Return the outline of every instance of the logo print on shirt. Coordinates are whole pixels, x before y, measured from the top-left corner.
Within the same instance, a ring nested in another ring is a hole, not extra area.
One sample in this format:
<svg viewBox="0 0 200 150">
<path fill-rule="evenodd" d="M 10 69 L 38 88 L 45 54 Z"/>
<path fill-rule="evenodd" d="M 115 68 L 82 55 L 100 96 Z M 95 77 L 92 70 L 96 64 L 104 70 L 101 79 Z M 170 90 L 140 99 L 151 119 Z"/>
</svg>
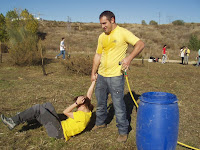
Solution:
<svg viewBox="0 0 200 150">
<path fill-rule="evenodd" d="M 117 43 L 117 40 L 115 40 L 111 42 L 116 43 Z"/>
</svg>

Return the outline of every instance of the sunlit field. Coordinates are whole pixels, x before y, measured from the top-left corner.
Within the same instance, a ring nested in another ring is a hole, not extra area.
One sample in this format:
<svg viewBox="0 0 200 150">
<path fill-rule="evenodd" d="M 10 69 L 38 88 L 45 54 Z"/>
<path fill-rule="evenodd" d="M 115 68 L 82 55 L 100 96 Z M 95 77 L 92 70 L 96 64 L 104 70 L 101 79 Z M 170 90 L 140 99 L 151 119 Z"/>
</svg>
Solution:
<svg viewBox="0 0 200 150">
<path fill-rule="evenodd" d="M 51 102 L 55 107 L 56 111 L 61 114 L 64 109 L 73 102 L 73 98 L 79 95 L 86 94 L 88 88 L 90 84 L 90 75 L 93 53 L 91 54 L 86 52 L 79 54 L 75 53 L 71 53 L 71 57 L 64 61 L 61 59 L 53 59 L 57 53 L 54 51 L 49 51 L 45 56 L 45 69 L 47 76 L 43 75 L 42 66 L 19 67 L 9 64 L 9 54 L 3 54 L 3 63 L 0 63 L 0 114 L 4 114 L 7 116 L 11 116 L 35 104 L 47 102 Z M 178 63 L 168 63 L 164 64 L 158 63 L 149 63 L 145 60 L 142 64 L 142 60 L 133 60 L 128 75 L 130 86 L 137 103 L 139 104 L 139 96 L 143 93 L 153 91 L 159 91 L 172 93 L 176 95 L 179 100 L 178 103 L 180 113 L 179 132 L 178 141 L 197 148 L 200 148 L 199 142 L 200 140 L 200 119 L 199 107 L 200 103 L 199 92 L 199 83 L 200 69 L 192 64 L 188 65 L 182 65 Z M 116 140 L 118 134 L 111 97 L 108 100 L 108 110 L 109 122 L 108 127 L 97 131 L 91 131 L 91 129 L 94 125 L 96 106 L 96 101 L 95 94 L 93 94 L 92 101 L 95 107 L 92 119 L 89 125 L 85 131 L 66 142 L 61 139 L 55 139 L 48 137 L 44 127 L 40 126 L 37 124 L 29 124 L 25 123 L 16 127 L 15 129 L 11 131 L 0 121 L 0 149 L 4 150 L 11 149 L 48 149 L 52 150 L 59 149 L 81 149 L 85 150 L 92 149 L 100 150 L 111 149 L 125 149 L 132 150 L 136 149 L 136 121 L 137 111 L 130 96 L 126 83 L 124 96 L 131 118 L 131 124 L 132 130 L 130 131 L 128 139 L 126 143 L 117 143 Z M 184 150 L 184 147 L 177 145 L 177 150 Z"/>
</svg>

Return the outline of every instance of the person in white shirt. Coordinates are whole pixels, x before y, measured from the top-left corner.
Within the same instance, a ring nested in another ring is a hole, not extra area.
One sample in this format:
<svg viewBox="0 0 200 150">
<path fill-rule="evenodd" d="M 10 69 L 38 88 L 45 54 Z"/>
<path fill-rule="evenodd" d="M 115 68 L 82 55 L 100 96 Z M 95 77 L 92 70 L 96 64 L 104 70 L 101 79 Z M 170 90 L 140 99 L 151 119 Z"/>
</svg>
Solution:
<svg viewBox="0 0 200 150">
<path fill-rule="evenodd" d="M 184 48 L 183 46 L 180 50 L 180 55 L 182 59 L 182 63 L 180 64 L 183 64 L 184 60 Z"/>
<path fill-rule="evenodd" d="M 63 59 L 65 60 L 65 48 L 66 48 L 64 44 L 65 38 L 63 37 L 61 42 L 60 43 L 60 53 L 55 57 L 56 59 L 61 55 L 63 55 Z"/>
</svg>

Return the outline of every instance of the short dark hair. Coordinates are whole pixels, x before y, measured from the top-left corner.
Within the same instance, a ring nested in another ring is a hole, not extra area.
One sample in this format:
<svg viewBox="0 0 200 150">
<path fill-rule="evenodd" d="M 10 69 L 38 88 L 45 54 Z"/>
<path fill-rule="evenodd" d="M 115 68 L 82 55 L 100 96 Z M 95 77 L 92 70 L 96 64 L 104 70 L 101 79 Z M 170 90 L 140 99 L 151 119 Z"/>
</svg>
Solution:
<svg viewBox="0 0 200 150">
<path fill-rule="evenodd" d="M 80 104 L 76 107 L 80 107 L 81 105 L 85 105 L 91 112 L 94 108 L 95 107 L 91 104 L 91 100 L 87 97 L 84 98 L 85 100 L 83 104 Z M 75 97 L 73 101 L 77 102 L 75 101 L 77 100 L 79 96 Z M 81 96 L 83 96 L 82 94 Z"/>
<path fill-rule="evenodd" d="M 62 40 L 66 38 L 62 37 Z"/>
<path fill-rule="evenodd" d="M 99 17 L 99 19 L 103 17 L 104 16 L 106 16 L 109 21 L 111 21 L 111 18 L 114 18 L 115 21 L 115 16 L 113 12 L 107 10 L 103 12 L 102 12 Z"/>
</svg>

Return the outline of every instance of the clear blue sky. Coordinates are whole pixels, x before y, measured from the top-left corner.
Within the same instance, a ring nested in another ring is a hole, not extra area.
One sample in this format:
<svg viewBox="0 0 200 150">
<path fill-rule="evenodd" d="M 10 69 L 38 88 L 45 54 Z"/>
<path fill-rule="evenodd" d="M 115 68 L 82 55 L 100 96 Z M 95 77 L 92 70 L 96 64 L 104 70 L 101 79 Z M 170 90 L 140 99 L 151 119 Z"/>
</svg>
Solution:
<svg viewBox="0 0 200 150">
<path fill-rule="evenodd" d="M 99 14 L 105 10 L 113 11 L 116 17 L 116 23 L 138 23 L 140 24 L 142 20 L 145 20 L 148 24 L 150 20 L 154 20 L 161 24 L 167 24 L 175 20 L 182 20 L 185 22 L 191 22 L 200 23 L 200 0 L 0 0 L 0 12 L 5 16 L 7 12 L 15 8 L 20 9 L 27 9 L 30 13 L 35 14 L 40 14 L 40 17 L 46 20 L 67 21 L 67 17 L 69 16 L 72 22 L 99 22 Z"/>
</svg>

